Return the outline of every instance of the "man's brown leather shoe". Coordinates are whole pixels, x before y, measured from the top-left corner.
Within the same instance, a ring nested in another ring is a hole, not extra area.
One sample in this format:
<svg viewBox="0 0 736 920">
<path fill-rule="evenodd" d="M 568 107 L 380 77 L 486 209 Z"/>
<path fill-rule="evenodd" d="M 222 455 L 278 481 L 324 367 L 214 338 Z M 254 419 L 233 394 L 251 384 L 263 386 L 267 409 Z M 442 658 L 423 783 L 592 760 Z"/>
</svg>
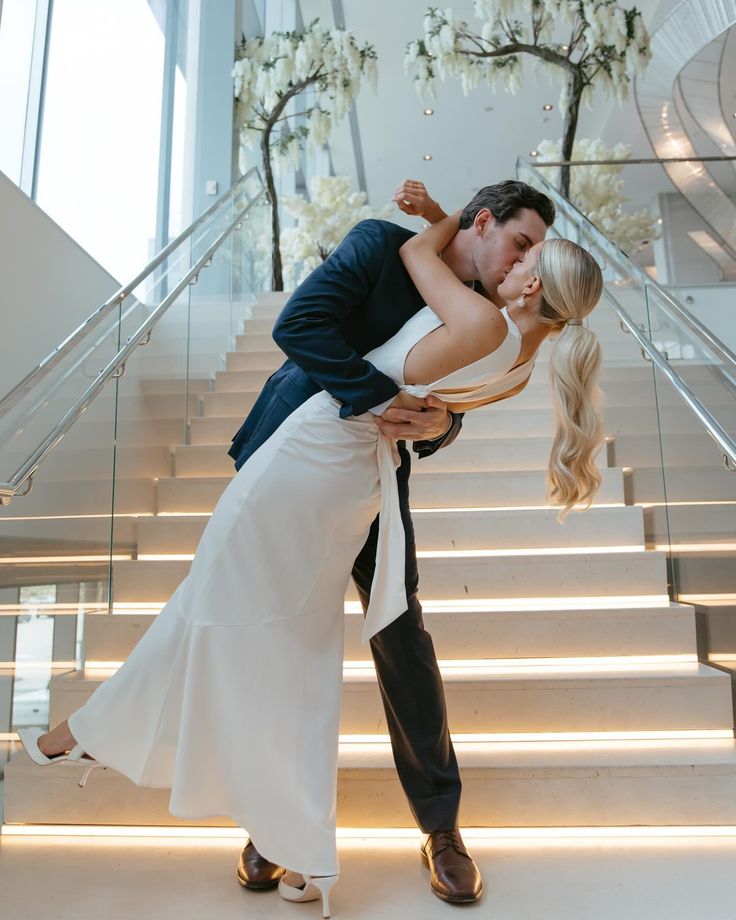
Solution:
<svg viewBox="0 0 736 920">
<path fill-rule="evenodd" d="M 442 900 L 452 903 L 466 903 L 476 901 L 482 896 L 483 884 L 479 871 L 466 849 L 458 829 L 436 831 L 430 834 L 427 840 L 420 849 L 425 863 L 431 874 L 430 879 L 432 891 Z"/>
<path fill-rule="evenodd" d="M 250 889 L 265 890 L 275 888 L 285 872 L 284 868 L 270 862 L 260 855 L 250 840 L 241 853 L 237 873 L 238 882 L 244 887 Z"/>
</svg>

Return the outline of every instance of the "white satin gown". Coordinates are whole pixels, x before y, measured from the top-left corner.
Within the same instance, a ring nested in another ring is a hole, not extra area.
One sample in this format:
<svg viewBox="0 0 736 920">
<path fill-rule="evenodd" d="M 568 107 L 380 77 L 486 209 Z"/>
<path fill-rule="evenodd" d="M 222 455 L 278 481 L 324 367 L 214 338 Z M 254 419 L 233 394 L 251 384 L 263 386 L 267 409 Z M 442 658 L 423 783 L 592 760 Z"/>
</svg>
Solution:
<svg viewBox="0 0 736 920">
<path fill-rule="evenodd" d="M 323 391 L 308 400 L 251 456 L 224 491 L 206 527 L 188 574 L 125 662 L 68 720 L 72 733 L 88 754 L 142 786 L 171 788 L 169 812 L 183 819 L 226 816 L 246 829 L 260 853 L 273 862 L 313 876 L 339 872 L 336 844 L 336 797 L 338 740 L 342 686 L 344 598 L 353 564 L 379 511 L 380 519 L 376 570 L 362 638 L 365 642 L 405 611 L 404 544 L 395 471 L 399 461 L 394 442 L 380 434 L 371 413 L 341 420 L 338 402 Z M 504 309 L 510 333 L 491 355 L 424 387 L 404 386 L 404 362 L 412 346 L 442 323 L 432 310 L 425 306 L 387 342 L 364 357 L 410 393 L 421 396 L 452 388 L 446 399 L 456 403 L 497 395 L 523 382 L 532 370 L 532 361 L 513 368 L 520 352 L 521 334 Z"/>
</svg>

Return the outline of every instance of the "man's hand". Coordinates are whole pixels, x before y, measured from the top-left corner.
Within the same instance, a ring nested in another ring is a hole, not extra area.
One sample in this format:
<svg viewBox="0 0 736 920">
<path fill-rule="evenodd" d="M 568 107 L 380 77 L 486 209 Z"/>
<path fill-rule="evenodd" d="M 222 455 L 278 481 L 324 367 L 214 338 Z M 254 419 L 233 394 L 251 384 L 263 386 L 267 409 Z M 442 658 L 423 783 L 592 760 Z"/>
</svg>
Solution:
<svg viewBox="0 0 736 920">
<path fill-rule="evenodd" d="M 430 197 L 422 181 L 406 179 L 395 191 L 393 198 L 400 210 L 409 215 L 423 218 L 432 224 L 444 218 L 446 214 L 437 202 Z"/>
<path fill-rule="evenodd" d="M 420 399 L 401 392 L 381 416 L 376 418 L 376 424 L 383 435 L 398 440 L 420 441 L 437 439 L 449 430 L 451 419 L 445 403 L 433 395 Z"/>
</svg>

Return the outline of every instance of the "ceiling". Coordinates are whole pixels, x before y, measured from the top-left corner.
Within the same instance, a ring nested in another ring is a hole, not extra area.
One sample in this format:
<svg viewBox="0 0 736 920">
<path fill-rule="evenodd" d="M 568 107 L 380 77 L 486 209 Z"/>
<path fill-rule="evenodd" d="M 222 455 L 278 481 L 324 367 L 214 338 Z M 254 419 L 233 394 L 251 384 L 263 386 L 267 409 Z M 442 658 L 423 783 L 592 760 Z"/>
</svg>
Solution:
<svg viewBox="0 0 736 920">
<path fill-rule="evenodd" d="M 369 200 L 377 208 L 390 199 L 394 187 L 404 178 L 421 179 L 446 209 L 462 206 L 480 186 L 514 175 L 516 156 L 527 154 L 545 138 L 558 139 L 561 133 L 561 120 L 557 107 L 560 85 L 550 85 L 548 77 L 535 75 L 531 66 L 525 64 L 523 88 L 515 95 L 480 86 L 464 97 L 458 81 L 438 82 L 436 100 L 429 102 L 435 114 L 424 116 L 425 102 L 417 96 L 411 77 L 404 74 L 403 60 L 406 43 L 420 36 L 423 14 L 431 3 L 426 0 L 371 0 L 341 0 L 346 28 L 352 31 L 360 43 L 368 41 L 377 48 L 379 77 L 377 93 L 365 85 L 355 103 Z M 582 110 L 577 137 L 602 138 L 609 146 L 622 141 L 631 145 L 633 158 L 652 156 L 632 98 L 621 107 L 598 92 L 592 108 Z M 625 168 L 626 192 L 634 207 L 645 207 L 657 192 L 673 190 L 669 180 L 658 165 Z M 346 118 L 329 141 L 335 173 L 356 176 L 352 134 Z M 325 24 L 333 25 L 335 0 L 299 0 L 305 23 L 317 17 Z M 674 0 L 645 0 L 637 5 L 651 31 L 675 5 Z M 454 14 L 476 24 L 472 2 L 453 3 Z M 730 42 L 731 55 L 724 69 L 724 79 L 736 71 L 736 47 Z M 734 97 L 734 83 L 722 89 L 724 100 Z M 554 104 L 552 112 L 543 112 L 544 103 Z M 427 153 L 432 155 L 432 161 L 422 160 Z"/>
</svg>

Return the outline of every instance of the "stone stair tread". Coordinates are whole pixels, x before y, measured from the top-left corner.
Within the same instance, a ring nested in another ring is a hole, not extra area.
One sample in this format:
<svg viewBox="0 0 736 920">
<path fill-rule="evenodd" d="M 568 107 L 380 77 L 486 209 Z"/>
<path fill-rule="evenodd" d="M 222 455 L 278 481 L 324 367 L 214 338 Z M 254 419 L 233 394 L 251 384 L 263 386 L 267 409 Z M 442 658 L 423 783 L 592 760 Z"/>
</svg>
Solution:
<svg viewBox="0 0 736 920">
<path fill-rule="evenodd" d="M 507 667 L 504 672 L 495 673 L 491 664 L 481 678 L 471 672 L 463 673 L 459 670 L 449 671 L 442 669 L 442 678 L 445 685 L 481 686 L 487 689 L 495 684 L 500 689 L 513 683 L 515 689 L 522 689 L 526 686 L 537 688 L 567 686 L 574 685 L 582 689 L 589 687 L 619 687 L 624 682 L 639 686 L 670 686 L 686 684 L 725 684 L 730 682 L 730 674 L 698 661 L 697 663 L 633 669 L 628 671 L 607 669 L 603 667 L 592 672 L 588 669 L 577 669 L 567 666 L 563 674 L 544 674 L 542 668 L 532 670 L 518 666 Z M 115 672 L 115 668 L 87 668 L 74 671 L 63 672 L 53 677 L 51 682 L 54 689 L 62 686 L 67 691 L 88 690 L 98 686 Z M 371 667 L 347 668 L 342 684 L 357 687 L 377 685 L 375 672 Z"/>
</svg>

